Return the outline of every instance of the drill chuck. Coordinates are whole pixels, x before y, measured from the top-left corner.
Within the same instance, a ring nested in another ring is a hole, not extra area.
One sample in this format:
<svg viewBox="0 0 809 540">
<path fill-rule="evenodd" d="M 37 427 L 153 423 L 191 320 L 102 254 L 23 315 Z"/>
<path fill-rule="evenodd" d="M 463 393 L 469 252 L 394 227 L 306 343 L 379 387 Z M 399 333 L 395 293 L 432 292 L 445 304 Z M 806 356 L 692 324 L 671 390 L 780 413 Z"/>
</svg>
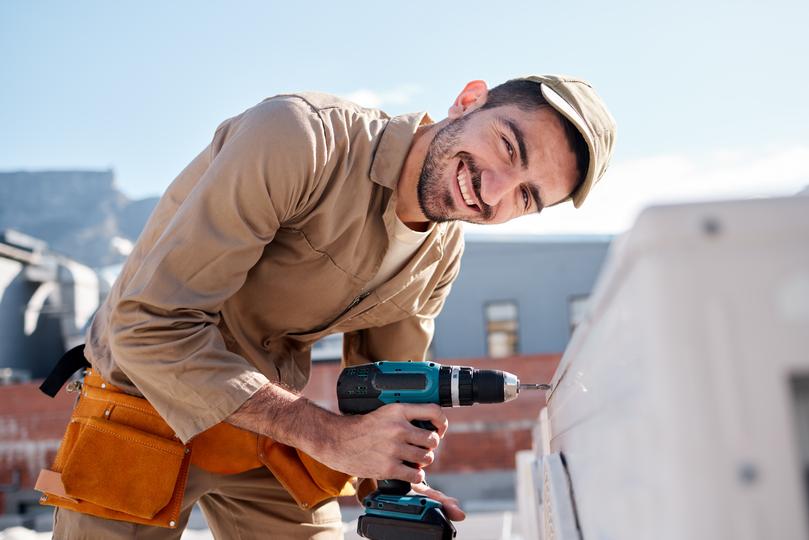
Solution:
<svg viewBox="0 0 809 540">
<path fill-rule="evenodd" d="M 517 396 L 516 389 L 519 384 L 518 378 L 512 374 L 497 370 L 480 370 L 469 367 L 455 366 L 442 366 L 439 375 L 439 397 L 441 406 L 451 407 L 466 406 L 476 403 L 500 403 L 513 399 Z"/>
</svg>

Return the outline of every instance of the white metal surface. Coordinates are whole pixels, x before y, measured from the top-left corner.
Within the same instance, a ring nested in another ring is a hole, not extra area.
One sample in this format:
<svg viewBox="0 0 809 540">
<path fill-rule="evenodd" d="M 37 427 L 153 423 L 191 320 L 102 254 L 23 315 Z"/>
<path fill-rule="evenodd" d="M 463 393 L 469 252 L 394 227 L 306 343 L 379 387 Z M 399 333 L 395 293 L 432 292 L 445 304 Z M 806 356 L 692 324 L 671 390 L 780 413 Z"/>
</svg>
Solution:
<svg viewBox="0 0 809 540">
<path fill-rule="evenodd" d="M 541 540 L 580 540 L 573 503 L 572 495 L 568 479 L 568 475 L 560 455 L 555 453 L 541 457 L 537 464 L 541 467 L 542 483 L 541 512 Z"/>
<path fill-rule="evenodd" d="M 542 508 L 541 504 L 542 490 L 542 479 L 537 470 L 537 465 L 540 459 L 532 449 L 516 452 L 516 495 L 518 515 L 521 534 L 524 539 L 529 540 L 540 538 L 542 523 Z"/>
<path fill-rule="evenodd" d="M 797 404 L 792 388 L 795 377 L 809 376 L 809 197 L 790 198 L 660 207 L 644 211 L 631 231 L 614 245 L 587 312 L 559 366 L 548 402 L 549 452 L 566 456 L 582 538 L 631 540 L 808 539 L 805 491 L 797 431 Z"/>
</svg>

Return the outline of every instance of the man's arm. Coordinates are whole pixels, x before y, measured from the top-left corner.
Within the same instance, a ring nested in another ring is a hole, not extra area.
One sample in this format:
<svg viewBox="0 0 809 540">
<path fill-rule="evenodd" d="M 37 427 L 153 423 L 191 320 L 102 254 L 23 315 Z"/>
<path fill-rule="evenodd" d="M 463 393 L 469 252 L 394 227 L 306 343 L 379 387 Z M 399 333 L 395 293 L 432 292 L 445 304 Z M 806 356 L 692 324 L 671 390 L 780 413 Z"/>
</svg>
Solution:
<svg viewBox="0 0 809 540">
<path fill-rule="evenodd" d="M 314 458 L 332 468 L 358 477 L 378 479 L 395 478 L 414 483 L 424 480 L 424 471 L 405 466 L 404 461 L 426 466 L 434 461 L 434 451 L 447 428 L 447 417 L 438 405 L 424 404 L 396 404 L 385 406 L 367 415 L 345 416 L 335 414 L 320 407 L 308 400 L 269 382 L 244 403 L 227 421 L 235 426 L 268 436 L 277 441 L 302 450 Z M 416 428 L 410 422 L 415 419 L 429 419 L 438 429 L 438 433 Z"/>
<path fill-rule="evenodd" d="M 281 225 L 306 212 L 312 203 L 311 196 L 328 157 L 323 126 L 318 115 L 300 100 L 290 97 L 269 100 L 220 125 L 208 150 L 193 168 L 193 177 L 181 179 L 193 185 L 167 224 L 143 232 L 150 237 L 138 267 L 126 267 L 119 299 L 109 310 L 110 350 L 117 364 L 184 441 L 224 420 L 269 380 L 243 357 L 228 350 L 218 327 L 224 304 L 242 285 Z"/>
</svg>

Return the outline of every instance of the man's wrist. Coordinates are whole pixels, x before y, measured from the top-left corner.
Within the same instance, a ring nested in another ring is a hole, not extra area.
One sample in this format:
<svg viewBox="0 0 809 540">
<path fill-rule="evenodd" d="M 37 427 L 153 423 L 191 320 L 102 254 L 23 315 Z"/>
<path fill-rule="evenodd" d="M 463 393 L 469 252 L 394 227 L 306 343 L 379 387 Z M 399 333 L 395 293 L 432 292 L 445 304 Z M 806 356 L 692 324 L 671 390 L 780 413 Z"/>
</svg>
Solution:
<svg viewBox="0 0 809 540">
<path fill-rule="evenodd" d="M 275 411 L 274 420 L 280 427 L 286 440 L 276 439 L 281 442 L 302 450 L 308 453 L 317 452 L 322 443 L 317 439 L 321 436 L 321 425 L 323 413 L 329 413 L 304 397 L 300 397 L 282 411 Z"/>
<path fill-rule="evenodd" d="M 290 431 L 293 435 L 294 442 L 287 443 L 313 456 L 319 456 L 324 450 L 333 445 L 333 440 L 331 427 L 335 425 L 336 415 L 305 398 L 301 398 L 293 405 L 295 420 L 290 425 Z"/>
<path fill-rule="evenodd" d="M 254 394 L 236 411 L 224 421 L 236 426 L 271 438 L 276 441 L 302 450 L 312 454 L 319 454 L 322 449 L 329 445 L 330 433 L 328 426 L 332 425 L 337 415 L 320 407 L 306 398 L 291 392 L 273 383 L 267 383 Z"/>
</svg>

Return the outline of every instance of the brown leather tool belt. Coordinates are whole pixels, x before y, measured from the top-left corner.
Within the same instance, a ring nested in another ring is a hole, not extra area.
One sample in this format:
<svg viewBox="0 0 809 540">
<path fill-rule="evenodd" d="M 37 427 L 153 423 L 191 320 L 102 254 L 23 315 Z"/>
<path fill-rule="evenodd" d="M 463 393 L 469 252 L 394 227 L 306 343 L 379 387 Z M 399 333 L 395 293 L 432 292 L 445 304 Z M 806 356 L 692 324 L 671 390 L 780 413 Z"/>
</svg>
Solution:
<svg viewBox="0 0 809 540">
<path fill-rule="evenodd" d="M 51 468 L 42 470 L 35 488 L 43 493 L 41 504 L 63 507 L 98 517 L 172 528 L 177 524 L 190 464 L 217 474 L 235 474 L 263 466 L 268 468 L 302 508 L 310 508 L 334 496 L 354 494 L 349 475 L 330 469 L 299 450 L 223 422 L 198 435 L 184 445 L 147 400 L 129 395 L 107 383 L 91 369 L 85 373 L 78 400 Z"/>
</svg>

